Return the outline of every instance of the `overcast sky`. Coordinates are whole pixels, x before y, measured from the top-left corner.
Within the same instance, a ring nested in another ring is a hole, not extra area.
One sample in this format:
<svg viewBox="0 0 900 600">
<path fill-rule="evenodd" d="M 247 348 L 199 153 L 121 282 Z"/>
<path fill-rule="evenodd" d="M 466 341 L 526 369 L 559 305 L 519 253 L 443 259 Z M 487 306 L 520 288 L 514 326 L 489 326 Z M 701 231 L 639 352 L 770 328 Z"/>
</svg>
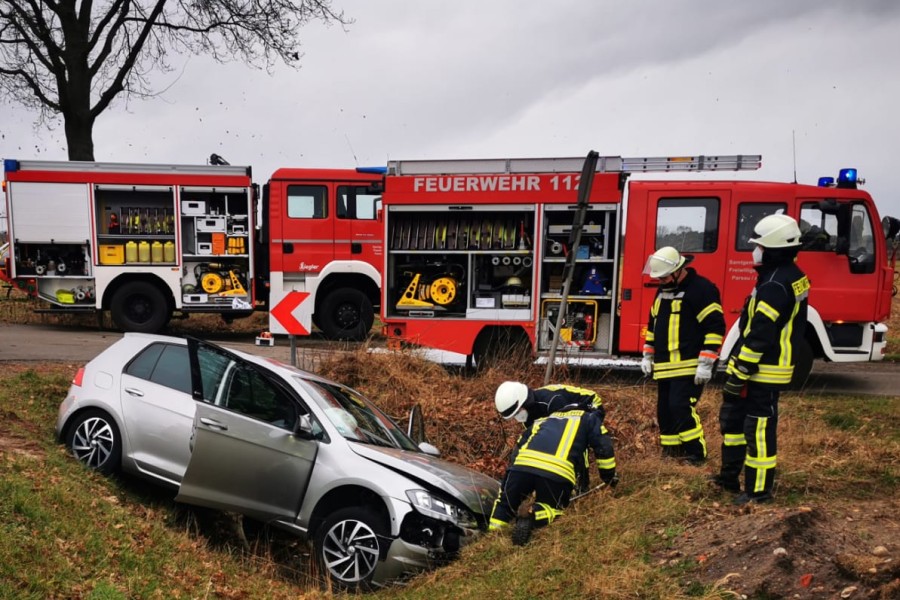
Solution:
<svg viewBox="0 0 900 600">
<path fill-rule="evenodd" d="M 900 188 L 893 180 L 900 168 L 900 7 L 897 0 L 843 2 L 824 0 L 725 2 L 654 0 L 515 1 L 333 0 L 355 23 L 346 28 L 311 25 L 304 30 L 302 69 L 276 68 L 272 75 L 235 64 L 221 66 L 198 56 L 185 60 L 179 71 L 159 78 L 160 97 L 145 101 L 119 102 L 99 118 L 94 137 L 97 161 L 203 163 L 213 151 L 235 164 L 252 164 L 255 181 L 262 183 L 279 166 L 347 167 L 381 165 L 390 159 L 581 156 L 593 149 L 605 155 L 763 154 L 763 166 L 752 178 L 791 181 L 795 168 L 792 138 L 796 138 L 796 172 L 800 182 L 812 182 L 843 167 L 857 167 L 881 212 L 900 216 Z M 7 103 L 0 119 L 0 158 L 66 159 L 63 127 L 34 129 L 34 114 Z"/>
</svg>

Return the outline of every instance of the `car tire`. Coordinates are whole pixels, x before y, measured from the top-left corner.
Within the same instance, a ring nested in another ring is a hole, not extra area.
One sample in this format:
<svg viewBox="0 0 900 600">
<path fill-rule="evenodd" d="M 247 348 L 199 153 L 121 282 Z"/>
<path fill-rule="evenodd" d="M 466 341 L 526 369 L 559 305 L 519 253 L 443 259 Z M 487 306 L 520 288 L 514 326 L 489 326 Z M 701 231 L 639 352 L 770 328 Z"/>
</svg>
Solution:
<svg viewBox="0 0 900 600">
<path fill-rule="evenodd" d="M 351 507 L 339 510 L 329 515 L 318 529 L 314 540 L 316 560 L 323 573 L 337 586 L 346 590 L 371 590 L 373 576 L 388 542 L 382 518 L 370 509 L 361 507 Z"/>
<path fill-rule="evenodd" d="M 117 471 L 121 464 L 122 442 L 118 429 L 113 419 L 105 412 L 98 410 L 88 410 L 78 415 L 68 429 L 66 439 L 66 445 L 77 460 L 92 469 L 104 474 L 111 474 Z"/>
<path fill-rule="evenodd" d="M 372 304 L 366 294 L 359 290 L 351 288 L 338 288 L 319 301 L 314 320 L 327 338 L 332 340 L 363 341 L 367 338 L 374 322 L 374 310 Z"/>
<path fill-rule="evenodd" d="M 126 332 L 157 333 L 168 323 L 171 313 L 165 297 L 159 287 L 147 281 L 131 281 L 123 285 L 115 293 L 110 304 L 112 318 L 117 327 Z"/>
</svg>

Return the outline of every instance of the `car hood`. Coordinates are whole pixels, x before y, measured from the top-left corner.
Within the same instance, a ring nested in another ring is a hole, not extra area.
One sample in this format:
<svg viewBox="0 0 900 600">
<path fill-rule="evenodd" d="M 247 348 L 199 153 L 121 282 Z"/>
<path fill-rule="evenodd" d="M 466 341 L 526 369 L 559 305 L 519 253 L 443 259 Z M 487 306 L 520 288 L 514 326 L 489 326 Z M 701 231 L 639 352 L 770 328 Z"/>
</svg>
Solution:
<svg viewBox="0 0 900 600">
<path fill-rule="evenodd" d="M 352 450 L 359 455 L 445 492 L 462 503 L 476 514 L 488 515 L 500 488 L 499 481 L 474 470 L 426 454 L 393 448 L 355 443 L 350 443 Z"/>
</svg>

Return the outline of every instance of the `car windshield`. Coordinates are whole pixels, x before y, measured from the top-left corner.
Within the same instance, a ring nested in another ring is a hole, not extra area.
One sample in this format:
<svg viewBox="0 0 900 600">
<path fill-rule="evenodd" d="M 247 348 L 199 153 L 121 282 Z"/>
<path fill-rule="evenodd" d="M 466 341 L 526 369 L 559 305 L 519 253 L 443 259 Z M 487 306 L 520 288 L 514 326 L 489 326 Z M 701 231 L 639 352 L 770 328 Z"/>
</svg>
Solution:
<svg viewBox="0 0 900 600">
<path fill-rule="evenodd" d="M 326 416 L 344 438 L 354 441 L 409 450 L 420 451 L 415 443 L 386 415 L 359 393 L 347 387 L 298 377 L 302 381 L 318 390 L 322 399 L 321 404 Z"/>
</svg>

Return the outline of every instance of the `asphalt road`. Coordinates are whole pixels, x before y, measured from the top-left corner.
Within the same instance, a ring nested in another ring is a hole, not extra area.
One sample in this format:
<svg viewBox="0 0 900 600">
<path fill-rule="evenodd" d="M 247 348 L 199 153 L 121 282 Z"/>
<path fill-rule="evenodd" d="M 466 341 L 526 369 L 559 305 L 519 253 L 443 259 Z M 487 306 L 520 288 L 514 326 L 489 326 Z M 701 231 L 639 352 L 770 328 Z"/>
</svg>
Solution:
<svg viewBox="0 0 900 600">
<path fill-rule="evenodd" d="M 0 362 L 69 362 L 79 365 L 88 361 L 121 337 L 122 333 L 81 328 L 41 325 L 21 325 L 0 323 Z M 857 394 L 892 396 L 900 396 L 900 363 L 837 364 L 817 361 L 806 387 L 813 392 L 847 395 Z M 239 336 L 228 334 L 221 336 L 205 336 L 210 340 L 225 346 L 273 358 L 290 363 L 292 354 L 288 338 L 280 336 L 273 347 L 256 346 L 253 335 Z M 314 338 L 297 338 L 294 353 L 298 366 L 312 370 L 323 354 L 347 348 L 347 344 L 335 344 Z M 639 377 L 634 371 L 621 373 L 624 379 Z"/>
</svg>

